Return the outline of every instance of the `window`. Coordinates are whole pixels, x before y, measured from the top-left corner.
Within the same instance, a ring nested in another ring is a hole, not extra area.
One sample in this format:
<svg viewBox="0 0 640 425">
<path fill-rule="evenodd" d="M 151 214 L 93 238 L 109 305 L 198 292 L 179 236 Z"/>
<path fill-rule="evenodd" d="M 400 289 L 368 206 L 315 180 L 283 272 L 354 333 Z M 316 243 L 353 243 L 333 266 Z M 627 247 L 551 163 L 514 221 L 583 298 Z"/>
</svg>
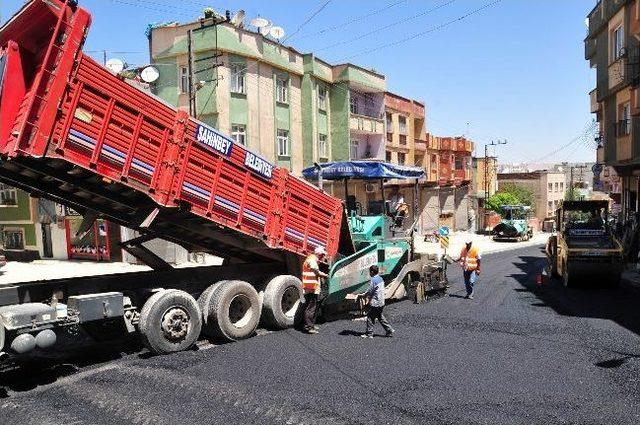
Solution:
<svg viewBox="0 0 640 425">
<path fill-rule="evenodd" d="M 236 93 L 245 94 L 246 78 L 246 68 L 244 64 L 236 63 L 231 65 L 230 69 L 231 73 L 231 92 Z"/>
<path fill-rule="evenodd" d="M 0 183 L 0 206 L 17 206 L 17 190 L 10 186 Z"/>
<path fill-rule="evenodd" d="M 358 151 L 359 143 L 357 140 L 353 140 L 351 141 L 350 150 L 350 158 L 353 159 L 358 159 Z"/>
<path fill-rule="evenodd" d="M 393 143 L 393 133 L 387 133 L 386 139 L 388 143 Z"/>
<path fill-rule="evenodd" d="M 277 132 L 277 152 L 278 156 L 283 157 L 289 157 L 289 134 L 288 130 L 284 130 L 278 129 Z"/>
<path fill-rule="evenodd" d="M 231 133 L 232 137 L 236 143 L 241 145 L 246 146 L 246 128 L 244 125 L 236 124 L 232 124 L 232 128 Z"/>
<path fill-rule="evenodd" d="M 613 38 L 613 59 L 616 60 L 623 56 L 624 49 L 624 30 L 622 26 L 620 26 L 614 30 L 612 40 Z"/>
<path fill-rule="evenodd" d="M 621 106 L 619 111 L 620 115 L 620 119 L 618 125 L 618 136 L 622 136 L 629 135 L 631 131 L 631 123 L 630 108 L 630 104 L 627 102 Z"/>
<path fill-rule="evenodd" d="M 24 249 L 24 235 L 22 229 L 5 229 L 2 233 L 2 237 L 3 241 L 4 249 L 11 250 L 20 250 Z"/>
<path fill-rule="evenodd" d="M 404 153 L 400 153 L 400 152 L 397 154 L 398 158 L 398 163 L 401 165 L 405 165 L 406 161 L 406 154 Z"/>
<path fill-rule="evenodd" d="M 322 86 L 318 86 L 318 108 L 321 110 L 326 111 L 327 109 L 327 91 L 326 87 Z"/>
<path fill-rule="evenodd" d="M 463 169 L 463 158 L 459 157 L 456 157 L 455 160 L 455 169 L 458 170 L 459 170 Z"/>
<path fill-rule="evenodd" d="M 406 145 L 407 143 L 407 136 L 402 134 L 400 134 L 399 137 L 399 143 L 402 145 Z"/>
<path fill-rule="evenodd" d="M 564 183 L 562 182 L 560 182 L 560 192 L 563 192 L 564 190 Z"/>
<path fill-rule="evenodd" d="M 554 191 L 557 192 L 559 191 L 559 184 L 557 181 L 554 185 Z"/>
<path fill-rule="evenodd" d="M 399 133 L 405 135 L 407 134 L 407 121 L 406 117 L 402 116 L 400 116 L 398 117 L 399 125 Z"/>
<path fill-rule="evenodd" d="M 288 91 L 289 81 L 287 77 L 281 76 L 276 76 L 276 98 L 277 102 L 284 103 L 288 103 Z"/>
<path fill-rule="evenodd" d="M 328 157 L 327 135 L 323 134 L 319 134 L 318 137 L 318 157 L 322 159 L 327 159 Z"/>
<path fill-rule="evenodd" d="M 391 162 L 392 160 L 392 152 L 390 151 L 386 151 L 386 155 L 385 158 L 387 162 Z"/>
<path fill-rule="evenodd" d="M 181 93 L 189 93 L 189 78 L 188 67 L 184 66 L 180 66 L 180 89 Z"/>
<path fill-rule="evenodd" d="M 553 207 L 553 203 L 552 201 L 548 201 L 548 215 L 551 215 L 552 213 Z"/>
<path fill-rule="evenodd" d="M 352 93 L 350 97 L 350 112 L 353 114 L 358 114 L 358 100 L 354 94 Z"/>
<path fill-rule="evenodd" d="M 392 114 L 388 113 L 386 115 L 386 121 L 387 133 L 392 133 L 393 131 L 393 123 Z"/>
<path fill-rule="evenodd" d="M 553 183 L 548 183 L 548 192 L 552 192 L 553 190 Z"/>
</svg>

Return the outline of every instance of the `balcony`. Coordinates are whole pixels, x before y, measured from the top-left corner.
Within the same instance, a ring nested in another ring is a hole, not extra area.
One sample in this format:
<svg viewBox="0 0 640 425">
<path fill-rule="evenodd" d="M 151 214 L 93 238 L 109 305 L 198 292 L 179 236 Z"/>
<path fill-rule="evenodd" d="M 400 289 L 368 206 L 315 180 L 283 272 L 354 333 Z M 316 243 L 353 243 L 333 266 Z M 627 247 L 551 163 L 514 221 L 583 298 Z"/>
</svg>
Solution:
<svg viewBox="0 0 640 425">
<path fill-rule="evenodd" d="M 605 23 L 603 12 L 603 6 L 602 1 L 599 1 L 592 11 L 588 14 L 588 37 L 591 38 L 595 37 L 602 28 Z"/>
<path fill-rule="evenodd" d="M 361 134 L 371 134 L 382 135 L 385 133 L 384 124 L 384 120 L 368 116 L 355 114 L 352 113 L 350 117 L 350 130 L 356 133 Z"/>
<path fill-rule="evenodd" d="M 590 98 L 590 111 L 591 113 L 595 113 L 599 110 L 600 106 L 597 100 L 597 89 L 593 89 L 589 94 Z"/>
<path fill-rule="evenodd" d="M 456 184 L 459 184 L 463 182 L 468 182 L 472 180 L 472 171 L 469 169 L 456 169 L 454 173 Z"/>
<path fill-rule="evenodd" d="M 623 162 L 628 161 L 632 159 L 632 149 L 631 138 L 627 137 L 621 138 L 616 139 L 616 162 Z"/>
<path fill-rule="evenodd" d="M 609 83 L 609 89 L 611 90 L 627 81 L 627 61 L 626 57 L 621 57 L 609 65 L 608 71 Z"/>
<path fill-rule="evenodd" d="M 596 40 L 595 38 L 591 39 L 587 38 L 585 41 L 585 59 L 587 60 L 591 60 L 595 55 L 597 50 L 596 45 Z"/>
<path fill-rule="evenodd" d="M 453 140 L 450 138 L 440 138 L 440 150 L 447 151 L 452 151 L 454 148 Z"/>
<path fill-rule="evenodd" d="M 424 152 L 427 150 L 429 142 L 425 140 L 415 139 L 414 142 L 416 151 Z"/>
</svg>

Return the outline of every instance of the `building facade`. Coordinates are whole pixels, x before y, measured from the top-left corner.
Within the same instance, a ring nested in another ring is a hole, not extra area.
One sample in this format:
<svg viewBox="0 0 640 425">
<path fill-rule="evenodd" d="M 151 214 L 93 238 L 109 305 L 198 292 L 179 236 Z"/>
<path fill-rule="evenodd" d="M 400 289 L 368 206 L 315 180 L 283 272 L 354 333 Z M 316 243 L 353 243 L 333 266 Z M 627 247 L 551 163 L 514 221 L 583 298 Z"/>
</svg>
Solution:
<svg viewBox="0 0 640 425">
<path fill-rule="evenodd" d="M 640 0 L 600 0 L 588 15 L 588 34 L 585 40 L 585 58 L 596 73 L 597 86 L 590 92 L 591 113 L 594 113 L 599 125 L 599 147 L 597 151 L 597 162 L 613 167 L 620 177 L 622 185 L 621 208 L 624 217 L 628 217 L 630 212 L 639 211 L 638 196 L 640 184 L 640 94 L 638 88 L 640 81 Z"/>
<path fill-rule="evenodd" d="M 530 189 L 533 193 L 535 201 L 534 210 L 534 216 L 541 221 L 553 219 L 555 212 L 565 197 L 566 184 L 565 183 L 565 174 L 561 172 L 545 171 L 533 171 L 535 172 L 517 173 L 506 173 L 498 174 L 498 191 L 502 190 L 505 186 L 510 184 L 524 187 Z"/>
<path fill-rule="evenodd" d="M 195 98 L 192 114 L 278 165 L 290 169 L 296 174 L 316 162 L 356 159 L 385 159 L 384 98 L 386 83 L 384 76 L 353 64 L 331 65 L 312 54 L 304 54 L 241 26 L 224 23 L 214 25 L 199 21 L 181 25 L 176 24 L 152 29 L 149 36 L 152 62 L 160 69 L 160 77 L 154 88 L 155 93 L 173 105 L 186 110 L 190 109 L 189 94 Z M 194 59 L 189 67 L 189 51 Z"/>
</svg>

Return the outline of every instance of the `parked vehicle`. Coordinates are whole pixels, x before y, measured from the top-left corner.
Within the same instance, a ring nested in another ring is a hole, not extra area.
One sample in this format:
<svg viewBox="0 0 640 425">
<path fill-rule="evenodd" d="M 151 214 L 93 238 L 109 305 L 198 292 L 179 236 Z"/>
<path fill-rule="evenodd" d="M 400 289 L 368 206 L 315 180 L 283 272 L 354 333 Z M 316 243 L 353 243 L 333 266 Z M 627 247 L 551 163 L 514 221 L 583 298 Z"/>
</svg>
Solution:
<svg viewBox="0 0 640 425">
<path fill-rule="evenodd" d="M 557 234 L 550 237 L 547 244 L 546 251 L 552 275 L 562 277 L 564 285 L 568 287 L 577 285 L 583 281 L 595 281 L 614 286 L 619 284 L 624 263 L 623 256 L 623 249 L 610 226 L 608 218 L 608 201 L 564 201 L 556 212 L 556 218 Z"/>
<path fill-rule="evenodd" d="M 499 224 L 495 226 L 492 232 L 494 240 L 503 240 L 528 241 L 533 235 L 533 228 L 529 226 L 529 222 L 531 207 L 522 205 L 505 205 L 501 207 L 501 220 Z"/>
<path fill-rule="evenodd" d="M 377 217 L 346 216 L 343 202 L 271 163 L 207 125 L 128 84 L 80 51 L 91 21 L 89 13 L 68 0 L 31 0 L 0 29 L 0 181 L 73 208 L 83 216 L 82 232 L 100 217 L 138 231 L 142 236 L 123 242 L 121 247 L 154 270 L 147 272 L 30 282 L 0 288 L 0 356 L 14 355 L 57 347 L 60 334 L 71 337 L 90 330 L 91 336 L 104 337 L 103 327 L 116 328 L 128 333 L 138 332 L 151 353 L 162 354 L 185 350 L 201 336 L 233 341 L 251 337 L 260 322 L 276 330 L 292 326 L 301 293 L 300 271 L 303 258 L 320 246 L 326 249 L 330 262 L 321 265 L 330 275 L 325 289 L 326 307 L 336 306 L 366 284 L 368 266 L 378 263 L 390 283 L 388 297 L 403 297 L 407 287 L 430 283 L 430 269 L 440 269 L 433 259 L 416 256 L 407 237 L 396 235 L 384 213 Z M 212 253 L 225 259 L 221 266 L 175 269 L 142 245 L 155 238 L 167 239 L 193 251 Z M 405 168 L 415 174 L 423 171 Z"/>
</svg>

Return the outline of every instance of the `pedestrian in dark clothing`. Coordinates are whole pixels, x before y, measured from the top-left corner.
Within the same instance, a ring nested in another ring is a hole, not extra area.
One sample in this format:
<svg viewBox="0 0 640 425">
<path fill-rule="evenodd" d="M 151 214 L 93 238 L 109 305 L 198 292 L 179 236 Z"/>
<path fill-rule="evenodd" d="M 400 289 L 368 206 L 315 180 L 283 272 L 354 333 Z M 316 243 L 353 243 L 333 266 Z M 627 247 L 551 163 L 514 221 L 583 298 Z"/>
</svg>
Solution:
<svg viewBox="0 0 640 425">
<path fill-rule="evenodd" d="M 364 338 L 373 338 L 373 328 L 376 320 L 378 320 L 386 332 L 386 336 L 389 337 L 393 336 L 394 330 L 386 318 L 383 313 L 385 302 L 385 286 L 383 278 L 379 274 L 379 269 L 377 265 L 372 265 L 369 270 L 371 278 L 370 285 L 368 291 L 358 296 L 370 298 L 370 308 L 367 315 L 366 328 L 366 332 L 361 336 Z"/>
</svg>

